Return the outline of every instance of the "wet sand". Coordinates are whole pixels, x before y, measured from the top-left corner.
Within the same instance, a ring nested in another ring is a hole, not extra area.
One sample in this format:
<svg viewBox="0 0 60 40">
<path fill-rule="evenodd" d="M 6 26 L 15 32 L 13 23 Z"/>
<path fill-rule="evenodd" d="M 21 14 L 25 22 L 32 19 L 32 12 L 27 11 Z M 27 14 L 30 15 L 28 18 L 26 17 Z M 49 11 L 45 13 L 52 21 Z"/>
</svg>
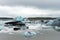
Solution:
<svg viewBox="0 0 60 40">
<path fill-rule="evenodd" d="M 0 40 L 60 40 L 60 32 L 59 32 L 52 30 L 39 30 L 39 33 L 35 36 L 37 37 L 31 38 L 25 38 L 25 37 L 21 35 L 21 33 L 10 34 L 6 33 L 0 33 Z M 35 29 L 35 31 L 36 31 L 36 30 Z"/>
</svg>

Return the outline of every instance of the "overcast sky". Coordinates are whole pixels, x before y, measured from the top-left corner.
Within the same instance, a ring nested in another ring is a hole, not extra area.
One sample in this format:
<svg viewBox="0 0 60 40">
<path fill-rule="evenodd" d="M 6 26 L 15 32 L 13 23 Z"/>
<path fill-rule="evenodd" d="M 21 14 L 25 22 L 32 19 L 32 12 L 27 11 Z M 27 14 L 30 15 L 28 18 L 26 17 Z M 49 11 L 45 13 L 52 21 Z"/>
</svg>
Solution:
<svg viewBox="0 0 60 40">
<path fill-rule="evenodd" d="M 37 17 L 41 16 L 45 17 L 49 16 L 54 17 L 60 17 L 60 0 L 0 0 L 0 16 L 13 16 L 11 17 L 15 16 L 13 17 L 20 16 L 28 17 L 31 16 L 29 17 L 34 16 L 39 16 Z"/>
</svg>

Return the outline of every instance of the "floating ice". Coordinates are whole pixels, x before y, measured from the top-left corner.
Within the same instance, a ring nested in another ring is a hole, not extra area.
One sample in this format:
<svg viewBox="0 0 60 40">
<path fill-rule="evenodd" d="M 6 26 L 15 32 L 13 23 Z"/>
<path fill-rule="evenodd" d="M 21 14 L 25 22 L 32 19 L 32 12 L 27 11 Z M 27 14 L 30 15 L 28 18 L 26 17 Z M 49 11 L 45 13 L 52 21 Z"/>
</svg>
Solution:
<svg viewBox="0 0 60 40">
<path fill-rule="evenodd" d="M 0 26 L 0 31 L 5 27 L 1 26 Z"/>
</svg>

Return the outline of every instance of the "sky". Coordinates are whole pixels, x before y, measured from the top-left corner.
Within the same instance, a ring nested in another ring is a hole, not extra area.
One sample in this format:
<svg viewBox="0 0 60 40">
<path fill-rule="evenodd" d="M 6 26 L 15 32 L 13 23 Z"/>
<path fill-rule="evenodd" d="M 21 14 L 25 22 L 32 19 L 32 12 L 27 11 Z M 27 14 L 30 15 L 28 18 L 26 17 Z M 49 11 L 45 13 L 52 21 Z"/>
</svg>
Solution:
<svg viewBox="0 0 60 40">
<path fill-rule="evenodd" d="M 0 0 L 0 16 L 5 16 L 14 17 L 18 16 L 29 17 L 60 17 L 60 7 L 59 3 L 60 5 L 60 0 Z"/>
</svg>

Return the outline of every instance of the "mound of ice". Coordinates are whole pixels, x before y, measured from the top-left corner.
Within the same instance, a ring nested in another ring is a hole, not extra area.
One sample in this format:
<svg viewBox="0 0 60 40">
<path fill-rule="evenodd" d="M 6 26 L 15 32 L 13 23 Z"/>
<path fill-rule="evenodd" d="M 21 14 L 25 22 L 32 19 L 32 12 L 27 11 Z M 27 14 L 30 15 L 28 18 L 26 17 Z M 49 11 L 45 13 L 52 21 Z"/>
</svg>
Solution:
<svg viewBox="0 0 60 40">
<path fill-rule="evenodd" d="M 37 33 L 36 32 L 26 31 L 28 32 L 24 32 L 23 36 L 24 34 L 24 37 L 28 38 L 36 36 Z"/>
</svg>

